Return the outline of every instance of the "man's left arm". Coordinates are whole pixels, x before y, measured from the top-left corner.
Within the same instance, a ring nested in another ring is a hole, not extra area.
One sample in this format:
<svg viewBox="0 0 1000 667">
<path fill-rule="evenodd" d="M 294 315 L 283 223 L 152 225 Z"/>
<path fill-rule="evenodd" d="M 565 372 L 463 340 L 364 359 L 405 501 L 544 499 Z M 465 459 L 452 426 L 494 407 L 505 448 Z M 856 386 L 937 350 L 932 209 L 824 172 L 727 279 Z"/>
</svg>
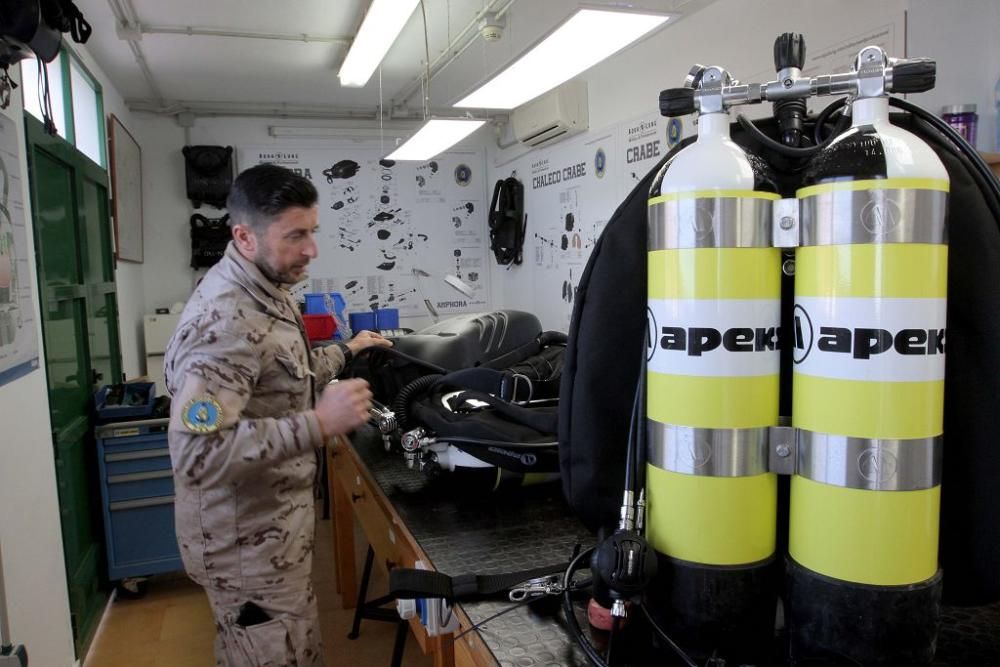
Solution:
<svg viewBox="0 0 1000 667">
<path fill-rule="evenodd" d="M 377 333 L 365 330 L 360 332 L 350 341 L 313 349 L 312 353 L 313 369 L 318 387 L 327 384 L 339 375 L 350 361 L 363 350 L 373 346 L 384 347 L 392 347 L 392 342 Z"/>
</svg>

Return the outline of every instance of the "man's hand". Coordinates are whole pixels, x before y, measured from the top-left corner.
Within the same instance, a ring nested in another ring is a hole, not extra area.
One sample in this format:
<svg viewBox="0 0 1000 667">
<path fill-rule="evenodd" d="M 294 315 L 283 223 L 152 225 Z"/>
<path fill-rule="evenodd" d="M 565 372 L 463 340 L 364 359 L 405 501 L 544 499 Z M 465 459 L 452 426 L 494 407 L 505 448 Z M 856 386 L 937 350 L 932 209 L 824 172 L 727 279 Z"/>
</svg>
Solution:
<svg viewBox="0 0 1000 667">
<path fill-rule="evenodd" d="M 363 330 L 356 335 L 353 339 L 346 343 L 347 346 L 355 356 L 364 349 L 375 346 L 388 347 L 392 346 L 392 342 L 377 333 L 367 330 Z"/>
<path fill-rule="evenodd" d="M 350 379 L 329 384 L 322 392 L 314 410 L 319 422 L 324 438 L 346 434 L 365 423 L 369 417 L 368 411 L 371 406 L 372 393 L 367 382 L 361 379 Z"/>
</svg>

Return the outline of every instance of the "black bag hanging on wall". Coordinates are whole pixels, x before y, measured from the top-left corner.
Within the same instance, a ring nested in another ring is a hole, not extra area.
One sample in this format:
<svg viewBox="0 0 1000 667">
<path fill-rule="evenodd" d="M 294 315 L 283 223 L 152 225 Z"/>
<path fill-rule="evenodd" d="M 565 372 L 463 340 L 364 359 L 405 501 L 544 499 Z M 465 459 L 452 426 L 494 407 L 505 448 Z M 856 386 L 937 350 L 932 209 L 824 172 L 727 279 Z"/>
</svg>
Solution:
<svg viewBox="0 0 1000 667">
<path fill-rule="evenodd" d="M 973 165 L 950 137 L 910 114 L 892 114 L 891 121 L 925 140 L 942 160 L 951 180 L 947 217 L 949 251 L 947 333 L 947 359 L 945 371 L 944 457 L 940 527 L 940 563 L 945 573 L 944 599 L 947 604 L 983 604 L 1000 600 L 1000 498 L 995 491 L 1000 474 L 1000 412 L 997 399 L 1000 390 L 1000 306 L 1000 201 L 997 182 L 984 165 Z M 572 508 L 592 531 L 614 526 L 618 520 L 631 407 L 640 369 L 639 353 L 646 334 L 647 197 L 654 175 L 690 138 L 654 167 L 616 210 L 594 248 L 579 284 L 563 366 L 559 414 L 560 459 L 564 492 Z M 773 153 L 734 124 L 732 140 L 764 158 L 773 168 L 783 196 L 794 197 L 801 162 Z M 773 118 L 756 124 L 770 136 L 777 135 Z M 789 301 L 791 282 L 783 282 L 783 300 Z M 781 405 L 783 415 L 791 406 Z"/>
<path fill-rule="evenodd" d="M 191 253 L 191 268 L 207 268 L 212 266 L 222 258 L 231 236 L 231 229 L 229 225 L 229 214 L 224 215 L 220 218 L 208 218 L 200 214 L 193 214 L 190 219 Z"/>
<path fill-rule="evenodd" d="M 229 146 L 200 146 L 185 146 L 182 151 L 185 158 L 187 195 L 196 209 L 203 203 L 223 209 L 233 180 L 233 169 L 232 160 L 233 148 Z"/>
<path fill-rule="evenodd" d="M 514 176 L 496 181 L 489 215 L 490 247 L 499 265 L 522 264 L 522 252 L 526 227 L 526 216 L 524 212 L 524 187 Z"/>
</svg>

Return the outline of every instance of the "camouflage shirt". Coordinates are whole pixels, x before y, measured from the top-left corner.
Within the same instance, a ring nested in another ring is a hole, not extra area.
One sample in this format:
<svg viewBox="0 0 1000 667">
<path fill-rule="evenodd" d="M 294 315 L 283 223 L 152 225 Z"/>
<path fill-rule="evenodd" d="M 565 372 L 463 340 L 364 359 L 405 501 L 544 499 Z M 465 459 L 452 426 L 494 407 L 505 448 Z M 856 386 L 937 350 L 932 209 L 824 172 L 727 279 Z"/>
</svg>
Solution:
<svg viewBox="0 0 1000 667">
<path fill-rule="evenodd" d="M 305 584 L 310 577 L 314 537 L 313 498 L 317 448 L 324 443 L 318 421 L 311 411 L 316 389 L 325 386 L 344 365 L 343 353 L 335 346 L 310 351 L 298 310 L 289 292 L 269 280 L 230 243 L 223 258 L 209 271 L 188 302 L 165 354 L 166 385 L 173 398 L 168 434 L 175 484 L 175 522 L 178 542 L 187 573 L 200 585 L 223 590 L 247 590 Z"/>
</svg>

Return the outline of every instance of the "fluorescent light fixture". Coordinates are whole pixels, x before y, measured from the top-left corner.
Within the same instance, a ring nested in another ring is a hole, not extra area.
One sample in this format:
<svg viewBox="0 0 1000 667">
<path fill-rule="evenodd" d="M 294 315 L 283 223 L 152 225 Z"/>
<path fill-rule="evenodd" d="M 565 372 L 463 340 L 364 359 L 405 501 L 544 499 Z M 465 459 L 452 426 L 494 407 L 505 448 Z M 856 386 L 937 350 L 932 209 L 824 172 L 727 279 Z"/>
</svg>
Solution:
<svg viewBox="0 0 1000 667">
<path fill-rule="evenodd" d="M 456 107 L 513 109 L 572 78 L 658 27 L 669 19 L 670 15 L 590 9 L 580 9 L 550 35 L 488 82 L 455 104 Z"/>
<path fill-rule="evenodd" d="M 351 87 L 360 87 L 365 86 L 408 20 L 420 0 L 373 0 L 354 39 L 338 74 L 342 86 Z"/>
<path fill-rule="evenodd" d="M 428 121 L 419 131 L 386 158 L 393 160 L 427 160 L 441 153 L 473 132 L 484 124 L 486 120 L 460 119 L 433 119 Z"/>
</svg>

